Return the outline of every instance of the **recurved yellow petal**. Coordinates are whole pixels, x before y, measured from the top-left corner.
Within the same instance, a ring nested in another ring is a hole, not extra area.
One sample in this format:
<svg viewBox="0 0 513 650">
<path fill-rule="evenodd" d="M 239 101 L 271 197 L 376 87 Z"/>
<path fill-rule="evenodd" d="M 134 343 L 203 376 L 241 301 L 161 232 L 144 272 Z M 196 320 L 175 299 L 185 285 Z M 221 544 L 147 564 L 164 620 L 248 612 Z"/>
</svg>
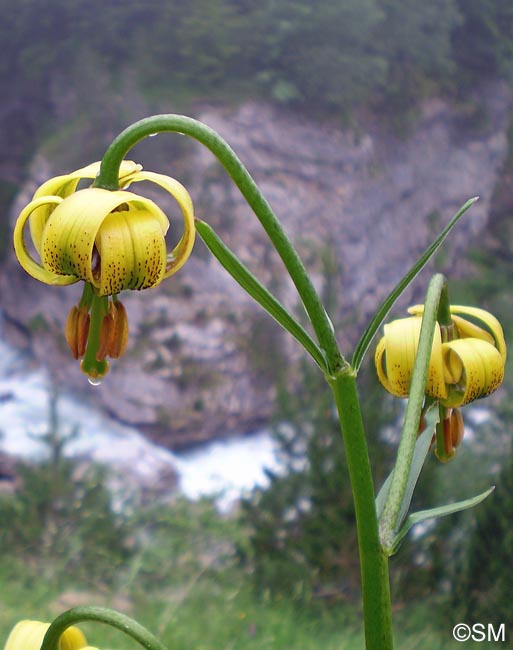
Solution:
<svg viewBox="0 0 513 650">
<path fill-rule="evenodd" d="M 22 620 L 13 628 L 7 640 L 4 650 L 39 650 L 43 639 L 49 625 L 41 622 L 26 620 Z"/>
<path fill-rule="evenodd" d="M 454 319 L 459 330 L 466 336 L 470 336 L 486 340 L 490 340 L 489 336 L 493 337 L 494 346 L 499 350 L 504 364 L 507 358 L 507 348 L 504 337 L 503 329 L 500 323 L 496 317 L 487 311 L 479 308 L 455 305 L 451 307 L 451 313 L 455 315 Z M 482 325 L 482 328 L 463 318 L 459 319 L 459 315 L 469 316 Z"/>
<path fill-rule="evenodd" d="M 29 620 L 22 620 L 13 628 L 7 640 L 4 650 L 39 650 L 50 624 Z M 69 627 L 59 639 L 59 650 L 82 650 L 87 646 L 87 642 L 82 632 L 77 627 Z"/>
<path fill-rule="evenodd" d="M 166 265 L 166 247 L 163 230 L 160 223 L 150 217 L 147 211 L 135 210 L 111 213 L 104 221 L 96 237 L 96 245 L 101 263 L 98 288 L 100 295 L 110 295 L 118 293 L 124 289 L 142 289 L 158 285 L 164 276 Z"/>
<path fill-rule="evenodd" d="M 418 344 L 422 320 L 419 316 L 394 321 L 384 326 L 384 336 L 378 345 L 375 358 L 379 378 L 384 387 L 393 394 L 400 397 L 407 397 L 409 391 Z M 431 397 L 443 398 L 447 396 L 444 379 L 443 361 L 441 351 L 441 339 L 440 330 L 436 328 L 434 334 L 431 357 L 428 372 L 426 391 Z"/>
<path fill-rule="evenodd" d="M 24 235 L 25 224 L 35 211 L 46 206 L 53 206 L 52 210 L 61 203 L 63 199 L 56 196 L 42 197 L 31 202 L 21 212 L 16 222 L 13 238 L 14 247 L 16 256 L 20 264 L 26 272 L 36 279 L 46 284 L 53 285 L 68 285 L 76 282 L 78 278 L 73 275 L 69 275 L 55 272 L 46 268 L 33 259 L 26 246 Z"/>
<path fill-rule="evenodd" d="M 453 320 L 457 328 L 460 338 L 475 338 L 484 340 L 494 345 L 499 351 L 505 364 L 507 357 L 507 349 L 502 326 L 496 317 L 487 311 L 480 308 L 457 305 L 451 305 L 450 309 Z M 424 309 L 424 305 L 416 305 L 409 308 L 408 312 L 415 315 L 421 315 Z M 470 321 L 462 316 L 470 316 L 475 322 Z"/>
<path fill-rule="evenodd" d="M 486 330 L 460 316 L 455 314 L 451 314 L 451 318 L 456 326 L 460 338 L 477 338 L 486 341 L 495 346 L 495 338 Z"/>
<path fill-rule="evenodd" d="M 449 385 L 448 396 L 446 400 L 441 400 L 442 405 L 449 407 L 455 407 L 463 405 L 492 393 L 501 385 L 504 377 L 504 363 L 499 350 L 493 345 L 481 339 L 470 338 L 453 340 L 442 345 L 443 355 L 445 366 L 448 371 L 445 375 Z"/>
<path fill-rule="evenodd" d="M 164 277 L 168 277 L 178 271 L 187 260 L 191 253 L 194 245 L 195 237 L 194 211 L 191 197 L 185 187 L 175 179 L 158 173 L 142 171 L 134 175 L 133 182 L 146 181 L 152 182 L 160 186 L 172 195 L 177 202 L 181 210 L 183 218 L 184 228 L 182 236 L 178 243 L 171 252 L 167 256 L 167 263 Z"/>
<path fill-rule="evenodd" d="M 421 318 L 401 319 L 393 322 L 385 326 L 384 330 L 387 343 L 386 361 L 387 373 L 390 382 L 398 387 L 399 391 L 405 396 L 408 395 L 420 331 L 421 323 Z"/>
<path fill-rule="evenodd" d="M 398 388 L 388 380 L 386 369 L 385 369 L 383 364 L 384 356 L 386 351 L 387 343 L 385 336 L 383 336 L 380 340 L 377 347 L 375 355 L 375 364 L 377 371 L 379 381 L 388 392 L 398 397 L 404 397 L 405 395 L 401 392 L 397 392 Z"/>
<path fill-rule="evenodd" d="M 59 650 L 81 650 L 85 647 L 87 647 L 87 641 L 84 635 L 79 628 L 73 626 L 66 629 L 59 639 Z"/>
<path fill-rule="evenodd" d="M 63 198 L 75 192 L 79 182 L 83 179 L 95 179 L 100 169 L 101 162 L 94 162 L 84 167 L 67 174 L 54 177 L 42 184 L 36 191 L 33 198 L 38 198 L 42 196 L 59 196 Z M 132 161 L 123 161 L 120 167 L 119 178 L 121 187 L 126 187 L 126 184 L 132 182 L 132 177 L 142 169 L 142 166 Z"/>
<path fill-rule="evenodd" d="M 410 306 L 407 310 L 409 314 L 417 316 L 422 316 L 424 312 L 424 305 L 413 305 L 415 306 Z"/>
<path fill-rule="evenodd" d="M 98 283 L 93 281 L 92 260 L 94 242 L 100 225 L 111 211 L 124 203 L 122 192 L 112 192 L 94 188 L 90 188 L 85 190 L 81 190 L 67 197 L 52 213 L 44 229 L 42 240 L 41 258 L 44 266 L 55 273 L 70 274 L 96 285 Z"/>
</svg>

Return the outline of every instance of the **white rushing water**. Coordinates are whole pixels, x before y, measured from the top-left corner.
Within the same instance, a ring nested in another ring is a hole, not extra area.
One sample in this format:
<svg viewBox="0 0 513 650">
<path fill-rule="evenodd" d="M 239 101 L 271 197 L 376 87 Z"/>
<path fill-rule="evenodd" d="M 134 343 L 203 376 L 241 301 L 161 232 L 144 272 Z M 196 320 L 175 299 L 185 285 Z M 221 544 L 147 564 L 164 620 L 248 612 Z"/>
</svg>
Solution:
<svg viewBox="0 0 513 650">
<path fill-rule="evenodd" d="M 69 456 L 81 456 L 110 466 L 122 472 L 130 471 L 136 481 L 147 483 L 167 469 L 178 473 L 180 490 L 189 498 L 196 499 L 204 495 L 216 495 L 220 509 L 227 509 L 245 492 L 256 486 L 266 484 L 265 467 L 277 469 L 277 461 L 271 436 L 264 430 L 248 436 L 213 442 L 188 452 L 174 453 L 149 441 L 137 430 L 114 421 L 73 395 L 64 393 L 58 397 L 57 406 L 60 433 L 65 436 L 76 428 L 77 434 L 65 447 Z M 39 439 L 48 432 L 51 380 L 43 369 L 31 369 L 27 358 L 18 351 L 11 348 L 2 340 L 0 319 L 0 450 L 21 458 L 36 458 L 45 452 L 45 447 Z"/>
</svg>

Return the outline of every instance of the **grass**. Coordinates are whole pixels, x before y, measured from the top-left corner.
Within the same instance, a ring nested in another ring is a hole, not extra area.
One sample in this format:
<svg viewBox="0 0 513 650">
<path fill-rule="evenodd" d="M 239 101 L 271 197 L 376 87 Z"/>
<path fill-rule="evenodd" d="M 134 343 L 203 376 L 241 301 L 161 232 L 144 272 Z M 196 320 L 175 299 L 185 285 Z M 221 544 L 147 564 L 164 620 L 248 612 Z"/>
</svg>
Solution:
<svg viewBox="0 0 513 650">
<path fill-rule="evenodd" d="M 160 638 L 167 647 L 174 650 L 309 650 L 357 650 L 363 648 L 363 640 L 354 606 L 344 605 L 334 608 L 299 606 L 290 600 L 275 602 L 256 599 L 251 592 L 246 576 L 237 571 L 229 571 L 221 574 L 204 575 L 191 585 L 171 585 L 167 593 L 140 592 L 131 595 L 132 615 Z M 0 612 L 0 637 L 5 639 L 11 626 L 22 617 L 49 620 L 57 614 L 56 605 L 63 593 L 56 587 L 49 589 L 43 582 L 25 581 L 22 570 L 15 577 L 3 566 L 0 578 L 1 607 Z M 400 611 L 396 617 L 397 650 L 451 650 L 462 646 L 453 640 L 451 629 L 436 630 L 429 622 L 429 607 L 416 606 Z M 122 648 L 129 650 L 136 647 L 135 643 L 115 630 L 91 623 L 82 626 L 90 643 L 106 649 Z M 92 593 L 92 604 L 113 604 L 116 598 L 98 592 L 96 602 Z M 75 596 L 82 605 L 81 593 L 78 586 Z M 466 648 L 477 648 L 478 644 L 465 643 Z"/>
<path fill-rule="evenodd" d="M 135 588 L 126 600 L 130 605 L 128 613 L 157 635 L 168 647 L 177 650 L 247 649 L 256 650 L 290 648 L 305 650 L 321 647 L 327 649 L 348 650 L 362 645 L 352 607 L 339 613 L 299 607 L 290 600 L 275 602 L 256 599 L 252 594 L 247 575 L 239 570 L 232 568 L 218 572 L 207 572 L 186 583 L 170 584 L 167 589 L 156 592 Z M 23 570 L 21 563 L 15 568 L 4 563 L 1 568 L 0 583 L 1 602 L 0 615 L 0 638 L 6 638 L 11 627 L 23 617 L 49 621 L 57 614 L 60 602 L 83 604 L 83 592 L 79 584 L 70 592 L 69 588 L 64 591 L 59 585 L 50 585 Z M 101 648 L 127 648 L 136 647 L 133 642 L 116 631 L 101 625 L 86 624 L 82 626 L 89 641 Z M 99 592 L 89 592 L 90 604 L 115 605 L 118 595 Z"/>
<path fill-rule="evenodd" d="M 333 604 L 299 601 L 292 597 L 272 598 L 268 595 L 258 598 L 252 588 L 251 561 L 242 567 L 234 550 L 247 544 L 247 532 L 237 516 L 220 516 L 210 500 L 191 502 L 178 498 L 173 503 L 130 506 L 121 520 L 109 511 L 101 473 L 94 472 L 75 483 L 64 459 L 55 463 L 27 469 L 22 473 L 24 488 L 13 495 L 0 495 L 0 521 L 9 523 L 0 527 L 0 647 L 15 622 L 25 618 L 48 621 L 71 607 L 79 605 L 100 605 L 120 610 L 136 619 L 159 637 L 170 650 L 356 650 L 364 647 L 358 603 L 344 601 Z M 397 612 L 395 618 L 397 645 L 398 650 L 448 650 L 462 646 L 452 640 L 451 624 L 437 629 L 432 618 L 434 609 L 430 603 L 412 603 Z M 82 626 L 90 643 L 102 649 L 135 648 L 135 643 L 116 630 L 90 623 Z M 49 495 L 59 487 L 59 509 Z M 62 479 L 57 486 L 52 483 L 58 474 Z M 46 514 L 38 521 L 35 512 Z M 467 642 L 466 648 L 478 647 Z"/>
<path fill-rule="evenodd" d="M 116 584 L 106 585 L 97 580 L 77 582 L 60 575 L 59 559 L 46 560 L 46 566 L 40 566 L 36 559 L 32 562 L 20 562 L 4 556 L 0 564 L 0 639 L 5 639 L 13 625 L 23 617 L 47 621 L 71 606 L 87 604 L 108 606 L 121 609 L 144 625 L 155 634 L 172 650 L 355 650 L 363 648 L 359 614 L 356 604 L 339 603 L 331 606 L 296 602 L 292 599 L 257 598 L 251 588 L 251 575 L 226 555 L 219 561 L 207 564 L 202 560 L 194 565 L 186 552 L 161 565 L 166 578 L 153 588 L 154 553 L 161 559 L 166 555 L 161 547 L 154 549 L 148 547 L 134 556 L 129 564 L 120 568 L 120 576 Z M 410 605 L 398 612 L 395 618 L 398 650 L 448 650 L 462 646 L 452 641 L 451 629 L 436 629 L 430 621 L 431 607 L 427 605 Z M 89 623 L 82 626 L 90 643 L 104 649 L 135 648 L 135 643 L 118 631 Z M 226 522 L 218 521 L 226 531 Z M 189 512 L 198 511 L 194 505 Z M 185 532 L 179 528 L 181 538 Z"/>
</svg>

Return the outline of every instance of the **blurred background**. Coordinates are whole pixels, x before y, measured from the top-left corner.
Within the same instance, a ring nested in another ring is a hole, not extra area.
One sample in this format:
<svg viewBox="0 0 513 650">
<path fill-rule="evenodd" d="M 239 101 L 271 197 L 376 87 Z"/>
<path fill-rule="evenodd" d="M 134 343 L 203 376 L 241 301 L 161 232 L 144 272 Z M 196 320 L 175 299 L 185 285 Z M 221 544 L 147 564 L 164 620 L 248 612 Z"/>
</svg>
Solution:
<svg viewBox="0 0 513 650">
<path fill-rule="evenodd" d="M 131 327 L 128 353 L 113 365 L 101 387 L 91 387 L 67 351 L 62 328 L 81 287 L 49 288 L 28 277 L 14 261 L 10 236 L 17 214 L 41 182 L 99 160 L 112 139 L 131 122 L 154 113 L 181 112 L 201 119 L 225 137 L 251 172 L 296 245 L 323 296 L 347 357 L 377 305 L 468 197 L 481 197 L 392 312 L 398 317 L 412 301 L 422 301 L 430 272 L 447 273 L 452 302 L 475 304 L 496 313 L 510 337 L 513 181 L 513 6 L 499 0 L 336 0 L 320 3 L 303 0 L 222 0 L 72 1 L 0 0 L 2 56 L 0 65 L 0 439 L 0 631 L 3 637 L 19 617 L 48 618 L 77 603 L 105 604 L 129 612 L 175 648 L 357 648 L 360 618 L 354 518 L 338 424 L 322 378 L 297 346 L 245 296 L 199 241 L 186 268 L 156 289 L 124 296 Z M 508 370 L 504 387 L 494 397 L 465 409 L 466 436 L 455 460 L 445 466 L 430 458 L 416 496 L 416 509 L 474 495 L 496 483 L 496 492 L 477 509 L 414 530 L 392 562 L 392 585 L 400 648 L 451 648 L 451 629 L 457 621 L 502 623 L 511 619 L 510 592 L 513 550 L 510 432 L 512 377 Z M 146 168 L 176 177 L 190 189 L 196 211 L 287 306 L 301 316 L 297 296 L 258 223 L 216 160 L 196 143 L 169 133 L 136 145 L 130 156 Z M 376 381 L 370 353 L 358 378 L 377 487 L 392 468 L 403 405 L 384 395 Z M 151 190 L 171 218 L 171 238 L 180 235 L 177 207 Z M 91 642 L 119 648 L 120 639 L 94 629 Z"/>
</svg>

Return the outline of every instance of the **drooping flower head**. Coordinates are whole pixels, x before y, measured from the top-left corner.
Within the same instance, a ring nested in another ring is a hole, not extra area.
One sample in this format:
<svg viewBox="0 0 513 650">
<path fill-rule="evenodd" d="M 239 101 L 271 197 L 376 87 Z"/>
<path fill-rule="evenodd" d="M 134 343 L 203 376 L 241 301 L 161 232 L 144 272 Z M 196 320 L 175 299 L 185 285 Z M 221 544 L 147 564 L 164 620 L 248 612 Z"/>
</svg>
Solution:
<svg viewBox="0 0 513 650">
<path fill-rule="evenodd" d="M 195 237 L 193 205 L 187 190 L 176 180 L 161 174 L 142 171 L 141 166 L 126 160 L 120 165 L 119 178 L 120 190 L 113 191 L 94 187 L 77 189 L 81 179 L 94 179 L 100 168 L 99 162 L 71 173 L 50 179 L 38 188 L 31 201 L 20 213 L 14 230 L 14 248 L 21 266 L 33 277 L 49 285 L 68 285 L 82 280 L 86 283 L 81 301 L 71 310 L 66 327 L 66 338 L 75 357 L 87 356 L 88 344 L 96 360 L 86 358 L 84 370 L 94 379 L 102 376 L 109 370 L 104 356 L 116 357 L 123 353 L 128 335 L 128 328 L 125 310 L 116 295 L 123 290 L 152 288 L 181 268 L 191 253 Z M 169 227 L 169 219 L 154 202 L 127 189 L 131 184 L 141 181 L 153 182 L 171 194 L 180 207 L 183 218 L 183 234 L 173 250 L 168 253 L 165 237 Z M 38 259 L 32 257 L 24 237 L 24 228 L 29 223 L 31 240 Z"/>
<path fill-rule="evenodd" d="M 425 394 L 435 400 L 446 410 L 443 424 L 445 428 L 447 453 L 449 457 L 461 440 L 463 433 L 462 421 L 457 408 L 493 393 L 503 382 L 507 351 L 503 331 L 499 322 L 493 315 L 482 309 L 462 306 L 450 306 L 452 326 L 448 329 L 437 326 L 434 333 Z M 384 327 L 384 335 L 378 344 L 375 355 L 375 362 L 379 380 L 386 390 L 397 397 L 408 397 L 420 335 L 423 306 L 417 305 L 409 309 L 410 317 L 393 321 Z"/>
</svg>

